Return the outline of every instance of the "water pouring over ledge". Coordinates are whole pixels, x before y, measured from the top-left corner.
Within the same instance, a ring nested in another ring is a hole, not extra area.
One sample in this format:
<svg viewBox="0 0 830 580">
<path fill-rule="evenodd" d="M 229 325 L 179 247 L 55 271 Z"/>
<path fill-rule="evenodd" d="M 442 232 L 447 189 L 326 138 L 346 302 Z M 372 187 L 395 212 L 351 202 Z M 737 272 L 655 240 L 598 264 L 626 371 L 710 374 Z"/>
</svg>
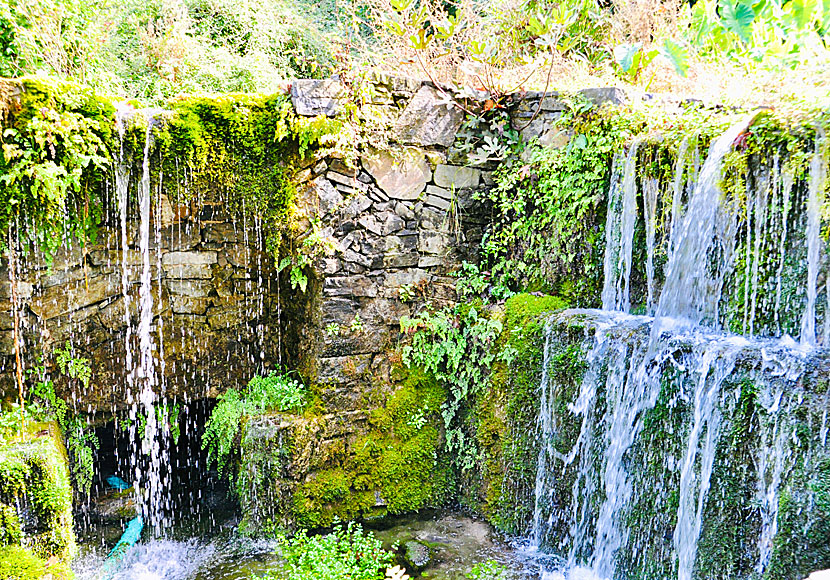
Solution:
<svg viewBox="0 0 830 580">
<path fill-rule="evenodd" d="M 609 206 L 603 304 L 607 311 L 568 311 L 552 316 L 547 325 L 539 421 L 540 435 L 532 539 L 535 546 L 562 555 L 564 564 L 547 574 L 552 578 L 613 580 L 643 575 L 682 580 L 712 576 L 712 556 L 699 560 L 700 550 L 711 551 L 719 516 L 725 519 L 732 509 L 743 514 L 732 524 L 748 535 L 743 576 L 734 570 L 728 577 L 766 576 L 781 551 L 775 552 L 783 493 L 793 493 L 801 466 L 796 457 L 795 412 L 806 405 L 823 425 L 826 399 L 819 379 L 828 368 L 828 352 L 815 349 L 805 322 L 800 344 L 786 335 L 768 338 L 737 335 L 721 331 L 725 313 L 720 310 L 738 249 L 739 215 L 720 189 L 722 160 L 754 120 L 755 113 L 746 115 L 713 141 L 685 209 L 679 206 L 676 183 L 670 222 L 681 226 L 671 234 L 666 276 L 654 318 L 627 314 L 633 224 L 624 229 L 617 224 L 630 223 L 632 203 L 615 203 L 622 183 L 635 188 L 636 144 L 631 146 L 622 175 L 613 172 Z M 789 247 L 787 225 L 793 209 L 786 199 L 778 232 L 761 223 L 767 216 L 767 200 L 790 194 L 792 182 L 778 187 L 779 171 L 767 170 L 765 190 L 746 193 L 755 204 L 755 244 L 746 243 L 751 275 L 753 296 L 756 291 L 762 231 L 780 234 L 779 248 Z M 815 324 L 818 232 L 817 196 L 823 189 L 825 161 L 817 145 L 810 172 L 808 204 L 799 212 L 808 216 L 807 293 L 802 318 Z M 556 372 L 559 357 L 577 345 L 584 356 L 584 372 L 571 386 Z M 800 451 L 818 463 L 827 452 L 825 436 L 819 435 Z M 727 500 L 729 471 L 743 474 L 744 496 Z M 576 344 L 567 329 L 580 329 L 585 337 Z M 652 218 L 648 192 L 643 192 L 646 219 Z M 742 421 L 752 424 L 739 442 Z"/>
</svg>

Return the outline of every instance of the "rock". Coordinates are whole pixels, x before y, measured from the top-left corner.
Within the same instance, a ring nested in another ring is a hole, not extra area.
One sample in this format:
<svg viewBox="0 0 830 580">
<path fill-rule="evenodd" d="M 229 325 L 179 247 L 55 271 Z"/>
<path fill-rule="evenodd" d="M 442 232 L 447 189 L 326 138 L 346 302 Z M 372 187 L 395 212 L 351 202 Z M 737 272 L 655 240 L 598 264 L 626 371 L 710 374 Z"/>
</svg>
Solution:
<svg viewBox="0 0 830 580">
<path fill-rule="evenodd" d="M 447 189 L 453 189 L 474 188 L 478 186 L 480 178 L 480 170 L 467 167 L 446 165 L 440 164 L 435 168 L 434 180 L 437 186 Z"/>
<path fill-rule="evenodd" d="M 418 198 L 428 182 L 433 176 L 422 149 L 410 147 L 397 150 L 393 153 L 374 150 L 361 157 L 364 168 L 376 181 L 379 187 L 391 198 L 399 200 L 414 200 Z"/>
<path fill-rule="evenodd" d="M 207 297 L 214 290 L 214 286 L 211 280 L 200 279 L 184 280 L 178 280 L 172 279 L 166 281 L 169 292 L 174 295 L 179 295 L 200 298 Z"/>
<path fill-rule="evenodd" d="M 217 251 L 175 251 L 166 253 L 162 257 L 162 266 L 187 265 L 211 265 L 217 263 Z"/>
<path fill-rule="evenodd" d="M 431 280 L 431 275 L 426 271 L 419 269 L 408 269 L 387 274 L 384 280 L 384 286 L 388 288 L 399 288 L 404 285 L 417 284 Z"/>
<path fill-rule="evenodd" d="M 328 213 L 334 210 L 342 204 L 344 200 L 342 195 L 332 184 L 329 180 L 321 176 L 312 181 L 313 190 L 317 197 L 319 205 L 319 209 L 322 214 Z"/>
<path fill-rule="evenodd" d="M 431 560 L 430 548 L 414 540 L 411 540 L 404 543 L 404 558 L 407 570 L 419 572 L 426 568 L 429 564 Z"/>
<path fill-rule="evenodd" d="M 381 235 L 385 236 L 399 231 L 404 229 L 406 224 L 404 219 L 394 213 L 390 213 L 386 216 L 382 226 Z"/>
<path fill-rule="evenodd" d="M 443 198 L 431 195 L 428 195 L 425 201 L 425 203 L 431 206 L 438 208 L 442 210 L 447 210 L 450 206 L 450 201 Z"/>
<path fill-rule="evenodd" d="M 416 217 L 413 209 L 403 202 L 397 202 L 394 207 L 396 214 L 407 220 L 412 220 Z"/>
<path fill-rule="evenodd" d="M 444 234 L 437 232 L 422 231 L 418 237 L 418 250 L 423 253 L 427 254 L 440 255 L 444 253 L 449 243 L 449 238 Z"/>
<path fill-rule="evenodd" d="M 325 280 L 324 289 L 325 294 L 329 296 L 352 296 L 373 297 L 377 296 L 377 288 L 368 277 L 357 275 L 356 276 L 336 277 L 330 277 Z"/>
<path fill-rule="evenodd" d="M 358 221 L 358 223 L 367 230 L 377 235 L 381 235 L 382 231 L 382 224 L 380 224 L 374 215 L 368 215 L 361 217 Z"/>
<path fill-rule="evenodd" d="M 600 88 L 590 88 L 581 90 L 577 93 L 589 101 L 598 106 L 605 104 L 622 105 L 629 99 L 626 94 L 622 89 L 615 87 L 604 87 Z"/>
<path fill-rule="evenodd" d="M 297 79 L 292 82 L 290 94 L 292 103 L 297 114 L 304 116 L 314 116 L 321 115 L 334 116 L 338 111 L 345 97 L 345 88 L 339 81 L 331 80 Z"/>
<path fill-rule="evenodd" d="M 430 195 L 440 197 L 447 200 L 452 200 L 454 196 L 452 191 L 433 185 L 428 185 L 426 191 L 427 195 L 430 196 Z"/>
<path fill-rule="evenodd" d="M 232 223 L 219 223 L 217 224 L 209 224 L 202 230 L 202 238 L 205 243 L 233 243 L 237 242 L 237 231 L 235 225 Z M 171 246 L 170 250 L 175 250 Z"/>
<path fill-rule="evenodd" d="M 367 197 L 368 196 L 358 194 L 351 198 L 347 206 L 342 210 L 341 214 L 344 216 L 353 218 L 361 214 L 372 206 L 372 200 Z"/>
<path fill-rule="evenodd" d="M 817 571 L 810 574 L 806 580 L 830 580 L 830 569 L 827 570 Z"/>
<path fill-rule="evenodd" d="M 424 85 L 415 94 L 403 112 L 396 125 L 396 132 L 398 137 L 402 142 L 424 146 L 433 146 L 437 145 L 449 147 L 453 144 L 457 132 L 464 118 L 464 112 L 458 107 L 446 102 L 450 98 L 434 88 Z"/>
</svg>

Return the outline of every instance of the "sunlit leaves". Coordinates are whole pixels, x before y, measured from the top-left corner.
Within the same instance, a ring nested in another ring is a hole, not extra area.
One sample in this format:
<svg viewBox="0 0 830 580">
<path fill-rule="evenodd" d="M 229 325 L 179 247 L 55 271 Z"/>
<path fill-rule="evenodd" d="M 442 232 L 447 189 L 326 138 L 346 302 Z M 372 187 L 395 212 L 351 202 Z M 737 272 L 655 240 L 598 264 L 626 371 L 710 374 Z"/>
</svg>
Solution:
<svg viewBox="0 0 830 580">
<path fill-rule="evenodd" d="M 725 28 L 737 35 L 744 43 L 749 43 L 751 36 L 751 27 L 756 14 L 751 7 L 738 0 L 726 0 L 720 3 L 721 13 L 721 19 Z"/>
<path fill-rule="evenodd" d="M 688 58 L 688 51 L 681 45 L 670 39 L 666 39 L 660 49 L 660 53 L 673 65 L 677 74 L 685 77 L 689 67 Z"/>
</svg>

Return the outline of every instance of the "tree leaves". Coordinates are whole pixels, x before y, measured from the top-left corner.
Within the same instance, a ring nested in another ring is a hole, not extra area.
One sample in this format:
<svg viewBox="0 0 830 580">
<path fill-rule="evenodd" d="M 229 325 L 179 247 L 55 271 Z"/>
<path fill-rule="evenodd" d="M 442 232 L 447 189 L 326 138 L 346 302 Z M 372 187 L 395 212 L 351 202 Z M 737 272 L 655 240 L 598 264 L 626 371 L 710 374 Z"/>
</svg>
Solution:
<svg viewBox="0 0 830 580">
<path fill-rule="evenodd" d="M 753 9 L 739 0 L 724 0 L 721 4 L 721 21 L 724 27 L 739 37 L 743 43 L 749 44 L 751 37 L 751 32 L 752 24 L 755 19 L 755 13 Z"/>
<path fill-rule="evenodd" d="M 674 67 L 677 74 L 685 77 L 689 67 L 688 58 L 688 51 L 681 45 L 667 38 L 660 49 L 660 54 L 666 58 Z"/>
</svg>

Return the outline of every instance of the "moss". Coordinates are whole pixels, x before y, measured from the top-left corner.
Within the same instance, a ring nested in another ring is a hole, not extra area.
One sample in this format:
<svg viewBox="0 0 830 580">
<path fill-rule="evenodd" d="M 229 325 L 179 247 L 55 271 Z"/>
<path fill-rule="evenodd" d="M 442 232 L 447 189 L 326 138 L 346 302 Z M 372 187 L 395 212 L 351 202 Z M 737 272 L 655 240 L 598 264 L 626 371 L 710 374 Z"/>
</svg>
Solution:
<svg viewBox="0 0 830 580">
<path fill-rule="evenodd" d="M 46 577 L 50 577 L 54 580 L 72 580 L 74 576 L 66 563 L 54 563 L 48 564 L 29 550 L 20 546 L 0 546 L 0 578 L 7 580 L 39 580 Z"/>
<path fill-rule="evenodd" d="M 69 475 L 66 454 L 58 427 L 54 424 L 39 424 L 33 429 L 34 435 L 22 442 L 10 443 L 0 448 L 0 537 L 7 544 L 20 543 L 22 532 L 21 522 L 16 516 L 16 506 L 19 501 L 30 506 L 38 523 L 33 530 L 26 530 L 28 539 L 36 553 L 46 558 L 54 556 L 68 561 L 76 552 L 72 513 L 72 490 Z"/>
<path fill-rule="evenodd" d="M 509 365 L 502 357 L 494 363 L 489 388 L 475 403 L 473 414 L 475 436 L 481 454 L 479 478 L 463 486 L 461 499 L 463 503 L 481 512 L 501 530 L 517 534 L 526 532 L 531 518 L 533 506 L 533 490 L 538 450 L 534 433 L 538 415 L 539 395 L 544 343 L 544 323 L 546 315 L 566 307 L 567 303 L 559 297 L 522 294 L 509 298 L 505 305 L 503 331 L 495 347 L 501 352 L 509 351 L 512 355 Z M 579 353 L 573 352 L 574 359 L 579 360 Z"/>
<path fill-rule="evenodd" d="M 255 526 L 269 517 L 278 519 L 287 527 L 317 528 L 330 526 L 336 520 L 370 519 L 384 514 L 400 514 L 443 505 L 448 498 L 451 479 L 449 463 L 443 453 L 440 410 L 448 394 L 431 376 L 419 371 L 396 369 L 395 390 L 389 394 L 384 405 L 369 412 L 366 427 L 353 437 L 324 440 L 328 431 L 339 418 L 306 414 L 295 421 L 288 436 L 276 437 L 282 442 L 277 449 L 260 437 L 255 441 L 243 438 L 243 452 L 247 460 L 237 489 L 246 514 L 246 526 Z M 296 483 L 290 481 L 291 476 L 302 474 L 302 480 Z"/>
</svg>

